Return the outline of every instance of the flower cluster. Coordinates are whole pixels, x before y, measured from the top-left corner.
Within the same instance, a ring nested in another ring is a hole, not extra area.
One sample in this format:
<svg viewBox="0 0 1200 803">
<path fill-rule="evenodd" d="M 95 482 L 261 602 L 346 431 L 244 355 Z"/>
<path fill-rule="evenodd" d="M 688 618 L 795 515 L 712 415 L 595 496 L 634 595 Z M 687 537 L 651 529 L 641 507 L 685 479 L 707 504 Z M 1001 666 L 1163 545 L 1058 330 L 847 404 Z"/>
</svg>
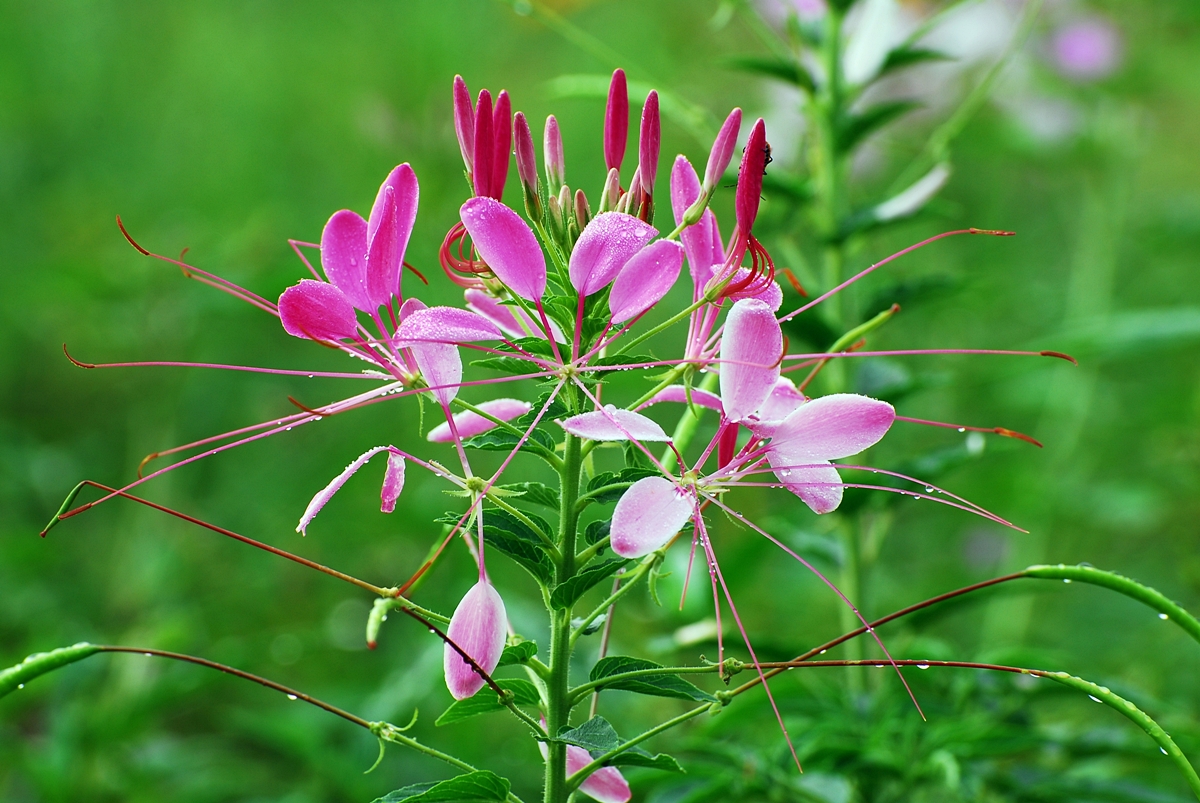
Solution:
<svg viewBox="0 0 1200 803">
<path fill-rule="evenodd" d="M 709 204 L 736 154 L 743 114 L 734 108 L 715 137 L 702 178 L 683 155 L 674 159 L 668 195 L 674 226 L 664 234 L 654 222 L 661 119 L 657 94 L 649 92 L 640 118 L 636 167 L 626 185 L 622 175 L 630 112 L 625 76 L 619 69 L 612 78 L 602 136 L 606 175 L 594 208 L 585 192 L 567 185 L 562 137 L 553 115 L 545 121 L 542 175 L 529 123 L 505 93 L 471 96 L 461 77 L 453 83 L 454 122 L 471 192 L 438 251 L 443 272 L 464 291 L 462 306 L 429 306 L 404 290 L 405 254 L 418 209 L 419 185 L 412 166 L 402 163 L 386 176 L 367 218 L 345 209 L 331 215 L 317 244 L 292 243 L 312 276 L 284 290 L 277 304 L 189 265 L 184 271 L 278 316 L 285 331 L 370 364 L 363 372 L 259 371 L 353 378 L 374 383 L 365 393 L 157 454 L 202 450 L 113 493 L 119 495 L 159 474 L 239 445 L 383 400 L 416 396 L 435 401 L 443 419 L 427 432 L 428 442 L 453 446 L 456 467 L 385 444 L 367 449 L 312 498 L 296 528 L 304 534 L 329 499 L 375 455 L 386 455 L 380 510 L 396 510 L 408 463 L 436 474 L 467 500 L 436 555 L 460 535 L 476 564 L 479 576 L 447 622 L 444 668 L 446 686 L 457 701 L 472 697 L 488 684 L 510 639 L 504 599 L 488 577 L 485 549 L 492 547 L 523 561 L 490 534 L 497 521 L 515 522 L 529 534 L 524 561 L 545 589 L 562 586 L 607 547 L 622 559 L 657 559 L 690 524 L 692 550 L 708 566 L 717 618 L 727 605 L 755 665 L 759 664 L 720 568 L 704 513 L 711 505 L 760 533 L 803 564 L 803 558 L 731 506 L 727 493 L 740 486 L 767 486 L 791 492 L 819 515 L 837 510 L 847 487 L 876 488 L 948 504 L 1008 525 L 980 507 L 909 476 L 837 462 L 875 446 L 897 421 L 966 428 L 899 416 L 890 403 L 849 392 L 808 397 L 808 382 L 829 360 L 882 354 L 966 353 L 970 350 L 868 352 L 859 342 L 824 353 L 789 353 L 781 322 L 804 312 L 889 261 L 893 256 L 787 314 L 773 259 L 753 233 L 770 153 L 763 119 L 750 124 L 737 171 L 734 223 L 727 240 Z M 560 475 L 558 528 L 543 527 L 499 481 L 523 452 L 547 463 Z M 586 794 L 605 802 L 628 800 L 629 788 L 616 768 L 591 766 L 577 784 Z M 643 370 L 657 382 L 652 390 L 619 406 L 603 396 L 613 371 Z M 551 744 L 546 753 L 574 776 L 596 757 L 577 745 Z M 618 473 L 595 472 L 591 452 L 605 443 L 623 444 L 627 463 Z M 640 343 L 667 348 L 670 327 L 688 322 L 678 357 L 632 356 Z M 603 496 L 617 501 L 610 520 L 583 533 L 579 513 Z M 519 381 L 538 382 L 545 389 L 536 403 L 491 393 L 491 386 Z M 876 471 L 924 490 L 846 482 L 842 471 Z M 503 202 L 504 189 L 514 149 L 525 217 Z M 471 469 L 473 449 L 505 451 L 499 468 L 484 478 Z M 543 743 L 566 725 L 570 714 L 544 701 Z M 663 404 L 682 405 L 674 435 L 645 411 Z M 463 350 L 482 354 L 479 365 L 502 375 L 464 380 Z M 687 261 L 691 302 L 665 309 Z M 707 443 L 692 441 L 705 409 L 717 418 Z M 400 600 L 431 562 L 391 595 Z M 799 387 L 784 374 L 805 368 L 811 371 Z M 319 249 L 319 271 L 305 257 L 305 247 Z M 635 334 L 633 329 L 651 312 L 658 322 Z"/>
</svg>

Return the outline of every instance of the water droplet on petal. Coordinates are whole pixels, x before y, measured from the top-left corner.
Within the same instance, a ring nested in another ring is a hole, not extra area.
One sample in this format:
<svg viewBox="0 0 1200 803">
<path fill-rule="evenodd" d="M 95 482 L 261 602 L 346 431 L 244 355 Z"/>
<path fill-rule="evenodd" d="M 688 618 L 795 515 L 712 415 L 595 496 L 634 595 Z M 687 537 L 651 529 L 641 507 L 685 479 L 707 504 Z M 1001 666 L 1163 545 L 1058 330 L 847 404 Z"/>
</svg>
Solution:
<svg viewBox="0 0 1200 803">
<path fill-rule="evenodd" d="M 288 694 L 287 696 L 289 700 L 294 701 L 298 699 L 297 695 L 293 694 Z"/>
</svg>

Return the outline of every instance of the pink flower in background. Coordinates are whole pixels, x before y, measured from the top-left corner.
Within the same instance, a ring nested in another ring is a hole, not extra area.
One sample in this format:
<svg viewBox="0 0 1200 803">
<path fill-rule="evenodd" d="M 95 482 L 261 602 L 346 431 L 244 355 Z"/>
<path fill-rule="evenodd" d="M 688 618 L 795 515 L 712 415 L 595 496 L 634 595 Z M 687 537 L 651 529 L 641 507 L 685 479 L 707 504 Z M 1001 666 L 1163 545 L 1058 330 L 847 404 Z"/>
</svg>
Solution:
<svg viewBox="0 0 1200 803">
<path fill-rule="evenodd" d="M 1094 17 L 1071 22 L 1061 27 L 1055 32 L 1051 44 L 1054 63 L 1065 76 L 1078 80 L 1099 80 L 1112 74 L 1120 64 L 1122 44 L 1119 32 L 1112 24 L 1098 17 Z"/>
</svg>

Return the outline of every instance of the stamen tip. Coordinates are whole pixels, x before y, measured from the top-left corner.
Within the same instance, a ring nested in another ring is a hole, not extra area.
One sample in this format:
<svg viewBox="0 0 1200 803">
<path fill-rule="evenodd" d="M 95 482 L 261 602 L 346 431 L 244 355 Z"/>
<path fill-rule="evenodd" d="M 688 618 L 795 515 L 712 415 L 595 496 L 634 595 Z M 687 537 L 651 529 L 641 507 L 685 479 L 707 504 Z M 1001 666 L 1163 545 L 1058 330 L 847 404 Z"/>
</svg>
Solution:
<svg viewBox="0 0 1200 803">
<path fill-rule="evenodd" d="M 1031 436 L 1005 428 L 998 427 L 993 430 L 995 434 L 1024 441 L 1032 444 L 1040 448 L 1044 448 L 1042 443 Z"/>
<path fill-rule="evenodd" d="M 1044 356 L 1053 357 L 1065 360 L 1076 366 L 1080 363 L 1075 358 L 1068 354 L 1055 351 L 1044 350 L 1039 352 L 1039 356 Z"/>
<path fill-rule="evenodd" d="M 995 236 L 1007 237 L 1016 235 L 1016 231 L 1000 230 L 995 230 L 979 229 L 973 227 L 967 230 L 971 234 L 981 234 Z"/>
<path fill-rule="evenodd" d="M 65 355 L 69 361 L 73 363 L 77 367 L 88 369 L 96 368 L 96 364 L 84 363 L 77 360 L 70 355 L 66 343 L 63 343 L 62 347 Z"/>
<path fill-rule="evenodd" d="M 116 215 L 116 222 L 122 234 L 132 246 L 142 254 L 148 256 L 153 255 L 148 251 L 137 243 L 128 232 L 124 226 L 122 221 L 120 215 Z"/>
</svg>

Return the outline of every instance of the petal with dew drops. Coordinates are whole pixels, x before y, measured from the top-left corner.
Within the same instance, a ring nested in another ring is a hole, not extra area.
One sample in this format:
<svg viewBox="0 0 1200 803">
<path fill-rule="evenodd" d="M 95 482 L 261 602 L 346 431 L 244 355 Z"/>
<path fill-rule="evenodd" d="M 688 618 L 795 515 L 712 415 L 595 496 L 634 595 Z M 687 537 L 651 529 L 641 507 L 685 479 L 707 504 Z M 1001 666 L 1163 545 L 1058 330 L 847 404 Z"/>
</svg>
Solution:
<svg viewBox="0 0 1200 803">
<path fill-rule="evenodd" d="M 649 243 L 659 233 L 654 227 L 631 215 L 620 212 L 604 212 L 592 219 L 580 235 L 570 256 L 568 270 L 571 284 L 580 293 L 586 296 L 598 291 L 607 286 L 631 257 Z"/>
<path fill-rule="evenodd" d="M 382 223 L 387 204 L 385 200 L 388 188 L 392 190 L 395 214 L 391 224 L 392 231 L 389 241 L 389 253 L 394 255 L 383 264 L 370 266 L 372 272 L 378 271 L 379 293 L 372 293 L 376 297 L 382 293 L 384 303 L 391 294 L 401 297 L 401 279 L 404 257 L 414 224 L 419 202 L 419 185 L 414 171 L 407 162 L 394 168 L 381 186 L 368 219 L 367 240 L 373 242 Z"/>
<path fill-rule="evenodd" d="M 656 394 L 637 409 L 639 410 L 654 404 L 665 402 L 688 403 L 689 390 L 683 385 L 671 385 Z M 723 409 L 720 397 L 708 391 L 698 388 L 691 388 L 690 393 L 691 403 L 701 407 L 706 407 L 723 414 Z"/>
<path fill-rule="evenodd" d="M 501 398 L 487 401 L 477 405 L 479 409 L 502 421 L 509 421 L 526 413 L 532 408 L 529 402 L 508 398 Z M 459 438 L 465 439 L 485 432 L 497 426 L 493 421 L 473 411 L 465 411 L 452 415 Z M 428 441 L 438 443 L 453 443 L 453 431 L 447 421 L 431 429 L 426 437 Z"/>
<path fill-rule="evenodd" d="M 366 291 L 366 273 L 368 242 L 367 223 L 356 213 L 350 210 L 341 210 L 333 214 L 322 231 L 320 247 L 320 260 L 326 276 L 331 283 L 341 290 L 356 308 L 368 312 L 374 310 Z"/>
<path fill-rule="evenodd" d="M 757 299 L 745 299 L 734 304 L 727 318 L 721 346 L 720 393 L 727 418 L 738 423 L 749 417 L 767 400 L 779 376 L 783 342 L 780 325 L 768 305 Z"/>
<path fill-rule="evenodd" d="M 460 209 L 461 220 L 471 237 L 477 251 L 492 271 L 513 293 L 529 301 L 540 300 L 546 289 L 546 266 L 544 256 L 532 230 L 516 213 L 495 199 L 477 196 L 467 201 Z"/>
<path fill-rule="evenodd" d="M 575 436 L 595 441 L 640 441 L 663 442 L 671 439 L 656 422 L 636 412 L 617 408 L 612 405 L 607 405 L 602 409 L 570 417 L 559 422 L 566 431 Z"/>
<path fill-rule="evenodd" d="M 609 306 L 613 323 L 620 323 L 643 314 L 660 301 L 672 287 L 677 279 L 682 265 L 683 249 L 678 243 L 670 240 L 658 240 L 643 248 L 634 255 L 620 271 L 613 283 L 609 299 Z"/>
<path fill-rule="evenodd" d="M 399 265 L 400 255 L 397 249 L 397 238 L 395 192 L 391 187 L 385 187 L 378 227 L 368 245 L 366 280 L 367 294 L 373 309 L 388 304 L 391 298 L 392 287 L 399 272 L 393 269 Z"/>
<path fill-rule="evenodd" d="M 888 403 L 860 395 L 842 393 L 816 398 L 801 405 L 776 427 L 771 443 L 773 449 L 801 459 L 832 460 L 847 457 L 862 451 L 878 442 L 886 433 L 896 418 L 894 408 Z"/>
<path fill-rule="evenodd" d="M 378 446 L 368 450 L 353 461 L 323 489 L 315 495 L 306 508 L 296 528 L 297 532 L 306 535 L 306 528 L 325 505 L 347 481 L 352 476 L 375 455 L 382 451 L 388 451 L 391 447 L 385 446 Z"/>
<path fill-rule="evenodd" d="M 783 451 L 768 451 L 768 460 L 774 469 L 776 477 L 790 491 L 795 494 L 817 514 L 823 514 L 831 512 L 839 506 L 842 500 L 844 488 L 842 481 L 836 469 L 824 461 L 806 460 L 789 456 Z"/>
<path fill-rule="evenodd" d="M 770 437 L 783 420 L 808 400 L 803 393 L 799 391 L 790 379 L 780 376 L 770 394 L 751 421 L 747 422 L 750 429 L 760 437 Z"/>
<path fill-rule="evenodd" d="M 634 483 L 618 500 L 612 518 L 610 544 L 615 553 L 626 558 L 637 558 L 661 548 L 686 524 L 693 514 L 694 506 L 692 498 L 669 480 L 662 477 L 646 477 Z"/>
<path fill-rule="evenodd" d="M 447 629 L 447 636 L 485 672 L 490 674 L 497 666 L 506 642 L 507 617 L 503 600 L 493 586 L 484 578 L 467 592 L 456 608 Z M 462 657 L 454 648 L 447 643 L 444 647 L 444 672 L 447 686 L 454 699 L 461 700 L 471 697 L 485 685 L 485 680 Z"/>
<path fill-rule="evenodd" d="M 416 343 L 409 347 L 423 378 L 441 404 L 447 406 L 454 400 L 461 385 L 463 370 L 461 358 L 457 346 L 439 343 Z"/>
<path fill-rule="evenodd" d="M 600 803 L 627 803 L 631 798 L 630 787 L 618 769 L 610 766 L 598 769 L 585 779 L 578 789 L 585 794 Z M 574 745 L 567 745 L 566 756 L 566 774 L 570 776 L 592 762 L 592 757 L 584 748 Z"/>
<path fill-rule="evenodd" d="M 281 296 L 278 305 L 281 322 L 286 332 L 296 337 L 324 341 L 335 341 L 356 336 L 357 322 L 354 306 L 340 290 L 332 284 L 306 279 L 294 286 L 287 288 Z"/>
<path fill-rule="evenodd" d="M 385 473 L 381 489 L 381 512 L 390 514 L 394 511 L 399 496 L 403 489 L 405 478 L 405 461 L 402 455 L 389 451 Z"/>
<path fill-rule="evenodd" d="M 485 340 L 503 339 L 504 335 L 500 328 L 490 320 L 471 311 L 452 307 L 431 307 L 413 312 L 407 316 L 398 329 L 394 338 L 395 345 L 402 348 L 424 343 L 458 343 Z"/>
</svg>

